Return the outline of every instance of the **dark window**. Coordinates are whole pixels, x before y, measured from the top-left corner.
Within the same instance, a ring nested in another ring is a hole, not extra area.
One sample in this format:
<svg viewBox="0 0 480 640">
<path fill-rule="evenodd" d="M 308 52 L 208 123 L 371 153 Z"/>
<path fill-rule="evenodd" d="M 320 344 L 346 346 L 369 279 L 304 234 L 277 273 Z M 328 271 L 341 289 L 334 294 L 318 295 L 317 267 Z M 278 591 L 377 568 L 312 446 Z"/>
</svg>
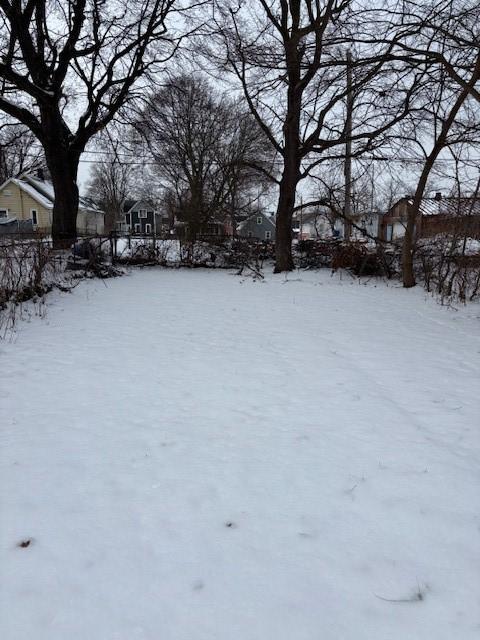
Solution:
<svg viewBox="0 0 480 640">
<path fill-rule="evenodd" d="M 129 213 L 125 214 L 125 223 L 128 225 L 132 224 L 131 223 L 131 215 L 132 214 Z"/>
<path fill-rule="evenodd" d="M 33 209 L 31 211 L 32 220 L 32 224 L 35 226 L 39 225 L 38 224 L 38 217 L 37 210 Z"/>
</svg>

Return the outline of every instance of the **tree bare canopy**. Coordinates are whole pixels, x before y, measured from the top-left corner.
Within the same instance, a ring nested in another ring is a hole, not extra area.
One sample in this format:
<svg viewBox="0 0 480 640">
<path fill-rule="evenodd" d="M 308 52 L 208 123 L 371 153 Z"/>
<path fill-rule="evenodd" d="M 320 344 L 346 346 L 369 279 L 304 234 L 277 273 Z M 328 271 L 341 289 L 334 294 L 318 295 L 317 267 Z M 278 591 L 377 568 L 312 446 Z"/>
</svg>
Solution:
<svg viewBox="0 0 480 640">
<path fill-rule="evenodd" d="M 403 247 L 403 282 L 405 287 L 415 286 L 414 263 L 416 223 L 427 184 L 437 162 L 447 150 L 458 163 L 457 151 L 461 149 L 464 163 L 468 164 L 469 151 L 478 144 L 480 137 L 480 4 L 471 0 L 448 0 L 420 2 L 416 0 L 406 0 L 397 12 L 398 32 L 396 55 L 412 68 L 424 67 L 426 71 L 425 84 L 418 93 L 423 104 L 408 114 L 399 133 L 399 139 L 403 145 L 407 145 L 419 159 L 417 180 L 414 190 L 412 204 L 409 208 Z"/>
<path fill-rule="evenodd" d="M 141 80 L 160 71 L 176 50 L 179 40 L 174 33 L 167 33 L 166 18 L 175 11 L 181 23 L 182 6 L 180 0 L 30 0 L 0 0 L 0 41 L 3 53 L 0 62 L 1 89 L 0 94 L 0 109 L 29 128 L 43 145 L 55 192 L 52 233 L 56 247 L 68 244 L 76 236 L 76 217 L 78 209 L 78 188 L 76 182 L 79 159 L 89 140 L 109 123 L 141 86 Z"/>
<path fill-rule="evenodd" d="M 347 143 L 353 156 L 375 149 L 391 126 L 402 119 L 410 108 L 411 99 L 422 70 L 405 76 L 402 61 L 392 61 L 391 18 L 385 11 L 363 6 L 350 0 L 327 0 L 320 2 L 309 0 L 247 0 L 241 4 L 228 0 L 215 0 L 211 44 L 206 47 L 206 57 L 216 62 L 218 68 L 228 71 L 237 80 L 252 113 L 281 160 L 281 176 L 277 209 L 276 254 L 276 271 L 292 270 L 291 241 L 291 222 L 298 184 L 328 158 L 344 156 Z M 353 126 L 350 130 L 346 110 L 348 99 L 355 104 Z"/>
<path fill-rule="evenodd" d="M 107 233 L 114 230 L 120 218 L 124 201 L 135 192 L 136 167 L 129 162 L 124 162 L 121 148 L 122 132 L 124 139 L 127 134 L 122 130 L 116 130 L 112 133 L 107 129 L 100 133 L 96 140 L 96 149 L 101 155 L 99 160 L 92 168 L 88 185 L 88 196 L 94 200 L 105 212 L 105 229 Z"/>
<path fill-rule="evenodd" d="M 470 95 L 480 103 L 480 89 L 470 83 L 471 76 L 480 54 L 480 4 L 475 0 L 406 0 L 395 10 L 396 22 L 400 25 L 402 37 L 398 39 L 398 45 L 411 63 L 422 64 L 439 67 L 446 78 L 464 89 L 468 87 Z"/>
<path fill-rule="evenodd" d="M 272 170 L 273 160 L 271 150 L 254 119 L 213 88 L 201 77 L 180 76 L 173 79 L 164 87 L 150 98 L 147 105 L 139 116 L 135 126 L 146 142 L 156 165 L 156 170 L 166 189 L 168 208 L 176 213 L 177 217 L 186 223 L 189 235 L 192 240 L 209 221 L 229 219 L 235 231 L 236 216 L 251 204 L 261 190 L 275 179 Z"/>
<path fill-rule="evenodd" d="M 16 178 L 27 172 L 34 172 L 45 167 L 45 159 L 43 152 L 36 139 L 29 129 L 17 123 L 6 122 L 0 125 L 0 184 L 2 184 L 9 178 Z"/>
</svg>

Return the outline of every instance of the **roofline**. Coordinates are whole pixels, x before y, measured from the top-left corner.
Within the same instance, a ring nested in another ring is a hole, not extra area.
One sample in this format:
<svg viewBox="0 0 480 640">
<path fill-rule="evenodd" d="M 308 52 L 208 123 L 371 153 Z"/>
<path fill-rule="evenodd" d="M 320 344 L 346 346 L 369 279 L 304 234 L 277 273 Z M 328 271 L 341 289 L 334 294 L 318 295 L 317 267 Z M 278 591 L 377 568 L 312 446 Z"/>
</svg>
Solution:
<svg viewBox="0 0 480 640">
<path fill-rule="evenodd" d="M 11 182 L 15 180 L 16 180 L 16 178 L 10 177 L 4 183 L 0 185 L 0 190 L 1 190 Z"/>
<path fill-rule="evenodd" d="M 22 182 L 21 178 L 11 178 L 13 177 L 7 179 L 4 183 L 0 185 L 0 191 L 4 189 L 9 183 L 12 183 L 20 188 L 25 193 L 34 200 L 42 207 L 49 210 L 53 210 L 54 202 L 49 200 L 46 196 L 39 192 L 37 196 L 29 190 L 37 191 L 34 186 L 28 183 L 26 184 Z M 100 214 L 105 216 L 105 212 L 103 210 L 82 205 L 79 201 L 78 212 L 82 211 L 91 213 Z M 47 200 L 49 204 L 45 204 Z"/>
<path fill-rule="evenodd" d="M 35 187 L 29 184 L 24 184 L 20 178 L 9 178 L 0 186 L 0 190 L 4 189 L 9 183 L 13 183 L 26 193 L 33 199 L 41 206 L 47 209 L 53 209 L 53 202 L 51 202 L 47 205 L 44 201 L 50 200 L 40 192 L 38 192 L 38 196 L 31 193 L 25 188 L 27 187 L 35 191 L 36 191 Z"/>
<path fill-rule="evenodd" d="M 252 214 L 238 224 L 238 228 L 240 225 L 244 225 L 246 223 L 251 219 L 259 216 L 260 215 L 264 217 L 271 224 L 273 228 L 277 228 L 275 222 L 270 219 L 267 215 L 261 212 L 257 213 Z"/>
</svg>

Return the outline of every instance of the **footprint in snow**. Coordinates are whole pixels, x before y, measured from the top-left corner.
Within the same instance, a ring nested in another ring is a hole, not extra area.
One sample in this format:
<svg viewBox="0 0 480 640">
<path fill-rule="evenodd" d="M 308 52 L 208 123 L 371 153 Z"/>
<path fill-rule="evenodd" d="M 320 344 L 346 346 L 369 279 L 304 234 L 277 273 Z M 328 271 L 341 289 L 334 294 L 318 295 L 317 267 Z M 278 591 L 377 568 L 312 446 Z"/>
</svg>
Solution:
<svg viewBox="0 0 480 640">
<path fill-rule="evenodd" d="M 20 548 L 28 548 L 32 543 L 32 539 L 25 539 L 19 542 L 18 542 L 16 546 Z"/>
</svg>

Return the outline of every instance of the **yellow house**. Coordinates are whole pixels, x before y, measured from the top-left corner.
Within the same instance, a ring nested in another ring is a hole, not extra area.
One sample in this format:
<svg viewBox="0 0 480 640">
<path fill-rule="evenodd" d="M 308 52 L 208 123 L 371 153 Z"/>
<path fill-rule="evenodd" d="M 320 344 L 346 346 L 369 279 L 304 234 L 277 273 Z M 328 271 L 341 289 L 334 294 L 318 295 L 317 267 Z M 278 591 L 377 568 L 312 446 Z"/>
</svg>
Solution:
<svg viewBox="0 0 480 640">
<path fill-rule="evenodd" d="M 8 224 L 21 230 L 29 230 L 50 233 L 51 229 L 54 198 L 54 192 L 52 183 L 39 177 L 25 174 L 18 178 L 10 178 L 0 186 L 0 224 Z M 82 234 L 104 234 L 104 213 L 92 204 L 81 197 L 77 219 L 77 233 Z"/>
</svg>

